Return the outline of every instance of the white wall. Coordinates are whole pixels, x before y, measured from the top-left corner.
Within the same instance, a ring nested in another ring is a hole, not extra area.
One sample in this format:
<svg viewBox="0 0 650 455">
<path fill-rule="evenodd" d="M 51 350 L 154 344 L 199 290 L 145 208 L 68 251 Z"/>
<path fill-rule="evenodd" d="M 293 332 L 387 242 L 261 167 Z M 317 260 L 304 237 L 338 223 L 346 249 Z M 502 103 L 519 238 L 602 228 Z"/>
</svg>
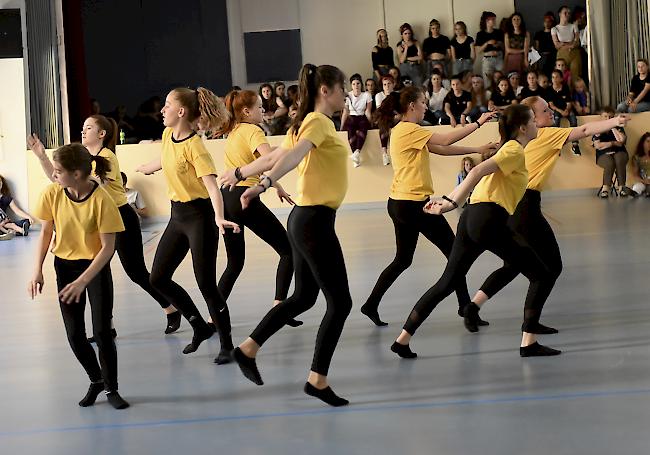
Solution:
<svg viewBox="0 0 650 455">
<path fill-rule="evenodd" d="M 480 16 L 483 10 L 495 11 L 499 19 L 514 12 L 514 0 L 327 0 L 228 0 L 229 31 L 231 42 L 231 62 L 234 85 L 246 86 L 243 32 L 301 28 L 303 63 L 323 64 L 327 63 L 339 66 L 347 76 L 357 72 L 368 78 L 372 75 L 371 50 L 376 42 L 376 29 L 387 28 L 390 44 L 393 49 L 400 39 L 398 26 L 408 21 L 413 27 L 417 37 L 422 40 L 428 36 L 428 23 L 434 17 L 441 22 L 443 34 L 453 37 L 453 23 L 459 20 L 465 21 L 470 34 L 474 36 L 478 30 Z"/>
<path fill-rule="evenodd" d="M 15 198 L 25 209 L 28 205 L 28 190 L 26 150 L 25 96 L 23 59 L 0 59 L 0 115 L 0 173 L 11 182 L 11 188 Z"/>
</svg>

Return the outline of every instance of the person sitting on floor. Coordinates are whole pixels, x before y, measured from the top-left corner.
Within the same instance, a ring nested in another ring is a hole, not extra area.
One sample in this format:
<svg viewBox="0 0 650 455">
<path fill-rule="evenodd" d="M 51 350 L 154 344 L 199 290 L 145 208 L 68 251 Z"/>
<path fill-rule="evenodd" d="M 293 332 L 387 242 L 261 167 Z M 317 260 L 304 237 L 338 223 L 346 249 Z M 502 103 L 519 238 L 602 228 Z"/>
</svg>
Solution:
<svg viewBox="0 0 650 455">
<path fill-rule="evenodd" d="M 30 226 L 34 223 L 33 217 L 29 214 L 21 209 L 17 203 L 13 198 L 12 194 L 5 178 L 0 175 L 0 240 L 7 240 L 14 237 L 14 235 L 23 236 L 28 236 Z M 13 220 L 8 213 L 9 208 L 15 214 L 21 218 L 18 220 Z"/>
</svg>

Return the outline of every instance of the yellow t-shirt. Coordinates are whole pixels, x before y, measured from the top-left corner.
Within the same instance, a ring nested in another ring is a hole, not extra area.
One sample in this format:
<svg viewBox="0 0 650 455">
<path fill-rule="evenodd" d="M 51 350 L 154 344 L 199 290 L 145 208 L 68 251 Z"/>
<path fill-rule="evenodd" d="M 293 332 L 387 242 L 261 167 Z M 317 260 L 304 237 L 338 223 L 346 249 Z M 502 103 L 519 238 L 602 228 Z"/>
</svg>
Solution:
<svg viewBox="0 0 650 455">
<path fill-rule="evenodd" d="M 559 156 L 560 151 L 574 128 L 543 127 L 539 129 L 537 138 L 529 142 L 525 148 L 525 161 L 529 176 L 529 182 L 527 188 L 539 191 L 542 191 Z"/>
<path fill-rule="evenodd" d="M 248 123 L 239 123 L 228 135 L 226 142 L 224 162 L 226 169 L 233 169 L 238 167 L 242 167 L 254 161 L 260 156 L 256 149 L 261 145 L 268 143 L 263 131 L 259 126 Z M 259 176 L 252 176 L 236 184 L 239 186 L 243 186 L 250 187 L 259 184 Z"/>
<path fill-rule="evenodd" d="M 40 197 L 34 213 L 40 220 L 54 221 L 56 232 L 52 253 L 59 258 L 69 260 L 94 259 L 101 249 L 100 233 L 114 233 L 124 231 L 124 227 L 121 216 L 114 201 L 105 189 L 98 185 L 83 201 L 76 201 L 72 200 L 65 189 L 58 184 L 54 183 L 47 186 Z"/>
<path fill-rule="evenodd" d="M 298 206 L 307 206 L 322 205 L 337 209 L 341 204 L 346 194 L 348 183 L 347 173 L 349 149 L 347 145 L 338 135 L 331 119 L 322 113 L 312 112 L 305 117 L 296 135 L 293 134 L 293 129 L 289 130 L 282 144 L 282 148 L 291 149 L 303 138 L 315 145 L 297 166 L 298 175 L 296 196 L 294 200 Z"/>
<path fill-rule="evenodd" d="M 109 194 L 115 202 L 118 207 L 126 204 L 127 200 L 125 190 L 123 185 L 119 163 L 115 153 L 106 148 L 102 148 L 98 155 L 107 159 L 110 163 L 110 170 L 106 176 L 106 180 L 102 184 L 103 187 Z M 93 160 L 92 165 L 92 171 L 94 176 L 95 167 L 95 163 Z"/>
<path fill-rule="evenodd" d="M 482 202 L 493 202 L 503 207 L 512 216 L 526 189 L 528 182 L 528 175 L 524 155 L 524 148 L 516 141 L 512 140 L 505 143 L 493 157 L 500 169 L 494 173 L 483 177 L 475 187 L 470 200 L 470 204 Z"/>
<path fill-rule="evenodd" d="M 391 131 L 390 154 L 394 174 L 391 187 L 390 198 L 397 200 L 423 201 L 433 194 L 433 184 L 429 165 L 430 161 L 427 143 L 434 133 L 413 122 L 400 121 Z"/>
<path fill-rule="evenodd" d="M 166 128 L 163 133 L 161 162 L 164 175 L 168 185 L 168 196 L 172 201 L 187 202 L 197 199 L 209 199 L 209 194 L 201 179 L 204 176 L 217 174 L 213 159 L 204 144 L 200 136 L 194 133 L 189 137 L 178 142 L 172 137 L 172 128 Z"/>
</svg>

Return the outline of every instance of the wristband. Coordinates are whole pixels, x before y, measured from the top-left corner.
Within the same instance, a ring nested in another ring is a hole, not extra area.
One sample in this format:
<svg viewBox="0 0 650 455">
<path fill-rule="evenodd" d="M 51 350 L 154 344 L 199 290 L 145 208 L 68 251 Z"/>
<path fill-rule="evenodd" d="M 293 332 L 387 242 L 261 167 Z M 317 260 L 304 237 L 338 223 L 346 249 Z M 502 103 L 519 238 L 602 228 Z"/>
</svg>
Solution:
<svg viewBox="0 0 650 455">
<path fill-rule="evenodd" d="M 239 167 L 238 167 L 234 169 L 234 174 L 238 181 L 242 181 L 246 179 L 243 176 Z"/>
<path fill-rule="evenodd" d="M 458 207 L 458 203 L 457 203 L 452 199 L 445 195 L 444 196 L 443 194 L 442 199 L 447 201 L 451 203 L 454 207 L 454 209 L 457 209 Z"/>
<path fill-rule="evenodd" d="M 482 126 L 478 120 L 477 120 L 473 123 L 476 123 L 478 128 L 477 129 L 481 127 Z"/>
<path fill-rule="evenodd" d="M 262 175 L 260 179 L 260 185 L 264 186 L 265 190 L 273 186 L 273 182 L 271 178 L 267 175 Z M 262 183 L 266 180 L 270 181 L 268 186 L 266 186 Z"/>
</svg>

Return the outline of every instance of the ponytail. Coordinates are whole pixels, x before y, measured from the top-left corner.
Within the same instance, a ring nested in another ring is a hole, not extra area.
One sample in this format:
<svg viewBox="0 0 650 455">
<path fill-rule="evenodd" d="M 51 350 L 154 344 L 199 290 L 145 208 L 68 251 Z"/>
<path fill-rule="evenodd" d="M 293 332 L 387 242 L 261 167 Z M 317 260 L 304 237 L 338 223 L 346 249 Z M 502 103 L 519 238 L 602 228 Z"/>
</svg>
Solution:
<svg viewBox="0 0 650 455">
<path fill-rule="evenodd" d="M 182 106 L 186 108 L 188 113 L 187 119 L 192 125 L 197 119 L 202 118 L 202 123 L 206 131 L 215 131 L 221 128 L 229 119 L 229 115 L 222 100 L 211 91 L 203 87 L 198 87 L 195 91 L 184 87 L 173 89 L 172 91 Z"/>
<path fill-rule="evenodd" d="M 499 131 L 501 138 L 501 146 L 510 140 L 514 140 L 518 136 L 520 127 L 526 125 L 530 120 L 533 115 L 531 108 L 522 104 L 518 104 L 509 106 L 504 110 L 499 121 Z"/>
<path fill-rule="evenodd" d="M 375 120 L 379 126 L 381 131 L 387 132 L 392 127 L 392 123 L 396 113 L 400 114 L 404 114 L 407 112 L 409 104 L 417 101 L 420 96 L 422 96 L 423 92 L 421 88 L 413 86 L 409 86 L 400 91 L 399 97 L 391 94 L 383 101 L 375 113 Z"/>
<path fill-rule="evenodd" d="M 249 90 L 233 90 L 226 95 L 224 99 L 225 109 L 228 115 L 228 120 L 222 125 L 220 129 L 212 135 L 217 137 L 225 135 L 229 133 L 234 129 L 236 125 L 244 120 L 243 111 L 244 108 L 251 108 L 255 106 L 258 100 L 258 96 L 256 92 Z"/>
<path fill-rule="evenodd" d="M 329 88 L 333 88 L 337 83 L 344 87 L 345 81 L 345 77 L 341 70 L 334 66 L 328 65 L 322 65 L 317 67 L 312 64 L 305 64 L 302 68 L 299 74 L 299 98 L 300 102 L 297 113 L 292 123 L 293 135 L 297 133 L 303 121 L 308 114 L 314 111 L 319 88 L 324 85 Z"/>
<path fill-rule="evenodd" d="M 54 151 L 53 156 L 53 160 L 60 164 L 67 171 L 72 172 L 79 170 L 84 178 L 88 177 L 92 171 L 92 162 L 95 162 L 95 174 L 102 182 L 106 180 L 106 176 L 111 168 L 110 163 L 106 158 L 99 156 L 93 156 L 82 144 L 76 143 L 72 143 L 61 147 Z"/>
<path fill-rule="evenodd" d="M 102 146 L 110 150 L 115 153 L 116 151 L 117 137 L 118 133 L 117 128 L 118 130 L 117 124 L 114 119 L 105 117 L 105 116 L 99 114 L 95 114 L 88 117 L 94 120 L 100 129 L 105 131 L 105 135 L 102 142 Z"/>
</svg>

